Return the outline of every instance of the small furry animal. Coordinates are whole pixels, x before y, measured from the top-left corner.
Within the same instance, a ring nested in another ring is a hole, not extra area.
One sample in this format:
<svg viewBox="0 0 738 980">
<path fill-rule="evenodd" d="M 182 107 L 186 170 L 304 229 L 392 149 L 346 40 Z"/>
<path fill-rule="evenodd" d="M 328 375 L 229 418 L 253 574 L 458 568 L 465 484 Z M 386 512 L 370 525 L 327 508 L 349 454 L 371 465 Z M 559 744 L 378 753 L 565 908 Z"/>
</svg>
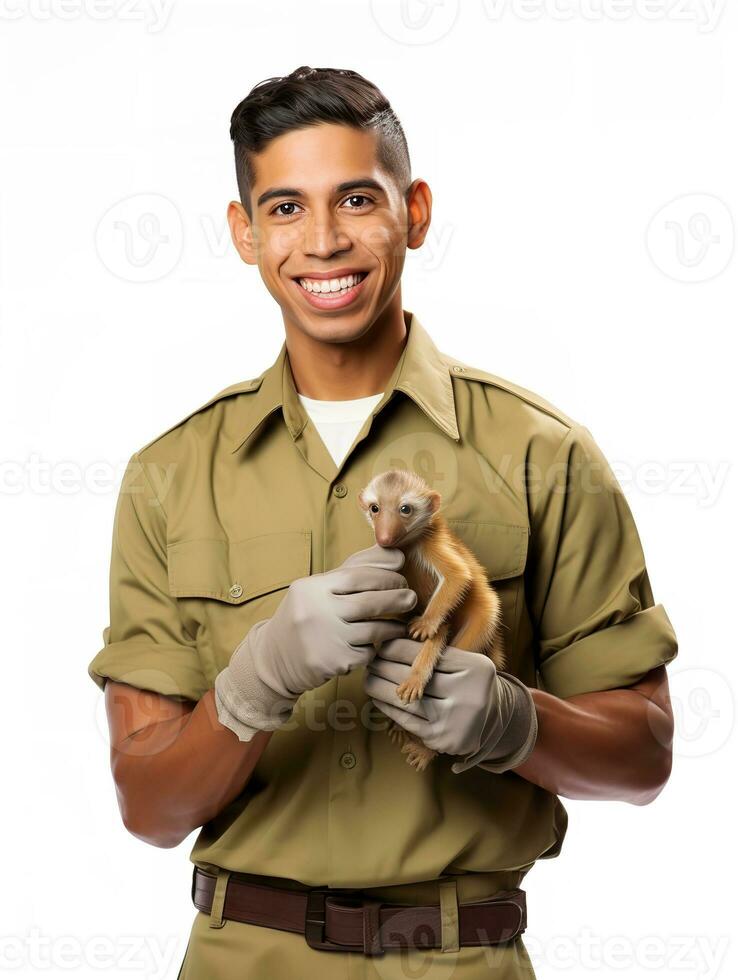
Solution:
<svg viewBox="0 0 738 980">
<path fill-rule="evenodd" d="M 424 641 L 412 666 L 410 675 L 397 689 L 398 696 L 406 703 L 421 698 L 446 645 L 488 655 L 499 669 L 504 668 L 505 658 L 501 632 L 501 612 L 499 596 L 489 583 L 486 570 L 473 553 L 451 530 L 440 512 L 441 498 L 420 476 L 409 470 L 391 469 L 376 475 L 358 495 L 358 502 L 374 532 L 378 545 L 403 549 L 406 559 L 401 573 L 418 596 L 414 617 L 408 621 L 408 633 L 411 638 Z M 426 746 L 416 737 L 393 722 L 387 732 L 406 755 L 409 764 L 422 772 L 437 753 Z"/>
</svg>

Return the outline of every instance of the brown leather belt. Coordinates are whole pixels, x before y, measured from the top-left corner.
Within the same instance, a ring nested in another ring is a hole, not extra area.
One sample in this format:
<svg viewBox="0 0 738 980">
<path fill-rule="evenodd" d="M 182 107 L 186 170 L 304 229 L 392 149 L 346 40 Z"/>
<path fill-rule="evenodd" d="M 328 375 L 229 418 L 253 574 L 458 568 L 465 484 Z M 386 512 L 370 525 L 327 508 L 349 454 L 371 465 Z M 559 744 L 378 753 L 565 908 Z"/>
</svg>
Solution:
<svg viewBox="0 0 738 980">
<path fill-rule="evenodd" d="M 379 955 L 387 949 L 404 948 L 441 948 L 441 905 L 414 905 L 384 903 L 355 889 L 306 888 L 301 890 L 256 883 L 245 873 L 233 872 L 228 879 L 221 918 L 303 934 L 310 948 L 329 951 L 361 952 L 367 955 Z M 459 946 L 493 945 L 512 941 L 525 930 L 527 924 L 525 891 L 518 888 L 498 892 L 488 899 L 459 905 Z M 194 865 L 191 894 L 195 907 L 206 914 L 211 912 L 217 878 Z"/>
</svg>

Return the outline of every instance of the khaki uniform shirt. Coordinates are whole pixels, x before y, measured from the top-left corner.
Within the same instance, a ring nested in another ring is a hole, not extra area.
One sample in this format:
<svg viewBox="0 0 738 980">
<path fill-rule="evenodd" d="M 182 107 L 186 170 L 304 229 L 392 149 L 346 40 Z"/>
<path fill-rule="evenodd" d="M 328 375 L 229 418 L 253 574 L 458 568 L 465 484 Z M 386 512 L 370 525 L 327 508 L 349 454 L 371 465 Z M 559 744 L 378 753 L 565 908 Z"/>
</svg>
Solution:
<svg viewBox="0 0 738 980">
<path fill-rule="evenodd" d="M 298 399 L 285 342 L 274 364 L 258 377 L 228 388 L 131 456 L 115 513 L 111 568 L 109 625 L 103 632 L 104 646 L 89 664 L 89 676 L 103 689 L 106 677 L 177 698 L 199 700 L 252 625 L 273 614 L 293 579 L 333 569 L 352 553 L 376 543 L 355 498 L 373 476 L 391 467 L 414 470 L 442 495 L 442 511 L 452 530 L 476 553 L 501 597 L 509 672 L 560 697 L 630 685 L 677 654 L 675 635 L 663 606 L 655 606 L 639 538 L 626 499 L 588 430 L 533 393 L 439 352 L 417 318 L 405 310 L 408 339 L 383 395 L 338 468 Z M 439 755 L 423 773 L 412 769 L 384 731 L 388 722 L 363 692 L 364 668 L 337 677 L 301 697 L 287 726 L 273 734 L 242 794 L 202 828 L 190 853 L 194 863 L 334 887 L 359 888 L 424 881 L 452 874 L 520 868 L 560 854 L 568 815 L 558 797 L 511 772 L 495 775 L 478 766 L 457 775 L 449 768 L 456 757 Z"/>
</svg>

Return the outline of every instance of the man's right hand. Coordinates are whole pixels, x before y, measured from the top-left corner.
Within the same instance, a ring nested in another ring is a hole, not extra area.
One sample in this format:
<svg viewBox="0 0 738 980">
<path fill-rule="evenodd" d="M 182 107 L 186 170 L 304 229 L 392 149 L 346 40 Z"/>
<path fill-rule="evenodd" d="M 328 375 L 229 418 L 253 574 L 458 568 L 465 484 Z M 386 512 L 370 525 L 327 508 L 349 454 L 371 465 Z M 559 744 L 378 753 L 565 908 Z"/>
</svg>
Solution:
<svg viewBox="0 0 738 980">
<path fill-rule="evenodd" d="M 302 693 L 316 688 L 338 674 L 346 674 L 356 667 L 367 665 L 375 655 L 375 645 L 406 634 L 406 622 L 399 619 L 416 605 L 417 597 L 399 571 L 406 559 L 402 550 L 375 545 L 351 555 L 336 569 L 294 580 L 273 617 L 255 623 L 243 641 L 235 650 L 227 667 L 216 676 L 215 699 L 220 722 L 235 732 L 241 741 L 248 741 L 257 730 L 276 730 L 290 718 L 296 701 Z"/>
</svg>

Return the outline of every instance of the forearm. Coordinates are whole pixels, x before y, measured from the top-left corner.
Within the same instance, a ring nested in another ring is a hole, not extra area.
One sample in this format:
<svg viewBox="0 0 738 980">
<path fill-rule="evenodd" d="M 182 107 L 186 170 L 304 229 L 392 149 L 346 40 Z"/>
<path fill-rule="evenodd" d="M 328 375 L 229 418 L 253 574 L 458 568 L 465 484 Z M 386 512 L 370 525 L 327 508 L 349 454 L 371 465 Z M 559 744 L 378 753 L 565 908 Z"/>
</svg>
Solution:
<svg viewBox="0 0 738 980">
<path fill-rule="evenodd" d="M 212 688 L 201 698 L 192 711 L 178 717 L 142 728 L 111 749 L 111 763 L 124 824 L 136 836 L 159 847 L 175 847 L 193 830 L 201 826 L 216 815 L 241 792 L 249 780 L 257 761 L 271 738 L 271 732 L 257 732 L 250 741 L 241 741 L 218 721 Z"/>
<path fill-rule="evenodd" d="M 671 749 L 673 726 L 671 716 L 642 693 L 627 688 L 588 693 L 563 700 L 538 689 L 531 690 L 538 717 L 538 735 L 534 749 L 524 763 L 513 771 L 528 780 L 558 795 L 574 799 L 617 800 L 643 805 L 652 801 L 667 782 L 671 768 Z"/>
</svg>

